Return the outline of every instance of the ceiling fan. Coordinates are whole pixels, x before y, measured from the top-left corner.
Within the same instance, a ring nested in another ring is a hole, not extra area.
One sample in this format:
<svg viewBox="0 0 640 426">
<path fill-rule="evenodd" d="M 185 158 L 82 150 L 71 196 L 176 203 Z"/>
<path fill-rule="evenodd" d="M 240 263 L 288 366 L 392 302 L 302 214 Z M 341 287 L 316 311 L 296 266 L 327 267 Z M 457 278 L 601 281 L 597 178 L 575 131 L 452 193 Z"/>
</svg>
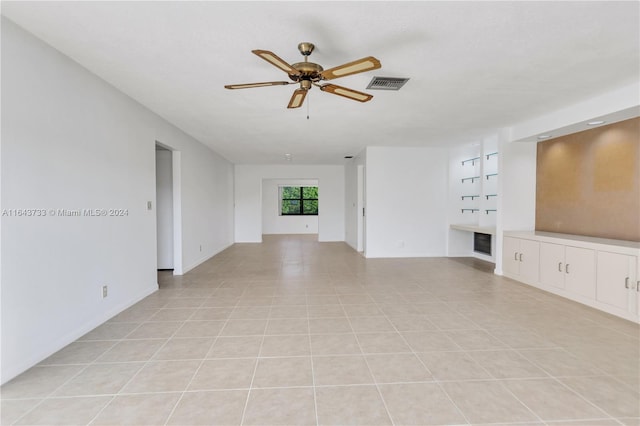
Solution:
<svg viewBox="0 0 640 426">
<path fill-rule="evenodd" d="M 253 53 L 285 72 L 292 81 L 277 81 L 256 83 L 225 85 L 226 89 L 239 89 L 294 84 L 299 83 L 300 88 L 295 90 L 286 108 L 299 108 L 303 103 L 308 91 L 313 86 L 319 87 L 321 91 L 327 92 L 361 102 L 372 100 L 373 96 L 359 91 L 332 84 L 318 84 L 323 80 L 329 80 L 381 68 L 380 60 L 370 56 L 325 70 L 318 64 L 308 61 L 309 56 L 315 48 L 314 44 L 307 42 L 298 44 L 298 49 L 304 57 L 304 61 L 290 65 L 272 52 L 264 50 L 252 50 Z"/>
</svg>

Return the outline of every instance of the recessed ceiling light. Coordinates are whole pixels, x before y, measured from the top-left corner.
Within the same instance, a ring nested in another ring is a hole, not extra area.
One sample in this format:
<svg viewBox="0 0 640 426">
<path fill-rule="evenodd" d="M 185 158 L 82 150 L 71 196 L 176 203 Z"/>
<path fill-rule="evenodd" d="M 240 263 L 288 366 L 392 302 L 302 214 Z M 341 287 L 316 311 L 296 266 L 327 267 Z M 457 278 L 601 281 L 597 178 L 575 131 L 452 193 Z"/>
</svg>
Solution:
<svg viewBox="0 0 640 426">
<path fill-rule="evenodd" d="M 600 125 L 605 123 L 605 121 L 603 120 L 595 120 L 587 123 L 589 126 Z"/>
<path fill-rule="evenodd" d="M 551 135 L 539 135 L 537 138 L 540 140 L 547 139 L 551 137 Z"/>
</svg>

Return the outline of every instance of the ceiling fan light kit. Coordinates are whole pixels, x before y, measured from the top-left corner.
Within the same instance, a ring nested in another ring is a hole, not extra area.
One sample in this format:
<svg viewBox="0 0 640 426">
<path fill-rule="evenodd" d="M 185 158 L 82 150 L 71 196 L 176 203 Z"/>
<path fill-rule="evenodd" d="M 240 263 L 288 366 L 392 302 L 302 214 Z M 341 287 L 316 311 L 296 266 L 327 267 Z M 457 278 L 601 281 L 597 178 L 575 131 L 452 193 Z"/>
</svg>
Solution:
<svg viewBox="0 0 640 426">
<path fill-rule="evenodd" d="M 291 65 L 272 52 L 264 50 L 255 50 L 251 52 L 287 73 L 292 82 L 281 81 L 225 85 L 226 89 L 239 89 L 293 84 L 298 83 L 301 87 L 295 90 L 286 108 L 299 108 L 304 102 L 306 92 L 314 86 L 319 87 L 321 91 L 341 96 L 355 101 L 364 102 L 371 100 L 374 96 L 361 92 L 332 84 L 319 84 L 323 80 L 330 80 L 346 76 L 378 69 L 382 66 L 380 61 L 370 56 L 325 70 L 321 65 L 307 61 L 315 47 L 312 43 L 305 42 L 298 44 L 298 49 L 304 57 L 304 62 L 295 63 Z"/>
</svg>

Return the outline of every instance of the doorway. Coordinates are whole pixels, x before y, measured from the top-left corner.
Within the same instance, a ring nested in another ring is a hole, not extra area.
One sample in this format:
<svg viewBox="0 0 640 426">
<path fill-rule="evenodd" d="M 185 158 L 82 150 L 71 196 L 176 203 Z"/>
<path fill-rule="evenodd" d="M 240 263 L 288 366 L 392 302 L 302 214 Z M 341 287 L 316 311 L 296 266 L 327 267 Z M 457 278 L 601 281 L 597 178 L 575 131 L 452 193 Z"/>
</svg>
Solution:
<svg viewBox="0 0 640 426">
<path fill-rule="evenodd" d="M 173 152 L 156 142 L 156 215 L 157 237 L 157 269 L 165 271 L 173 271 L 175 266 L 174 263 L 174 216 L 173 212 L 174 208 L 173 185 Z"/>
<path fill-rule="evenodd" d="M 357 165 L 357 210 L 358 214 L 357 221 L 357 251 L 364 254 L 366 241 L 365 236 L 366 231 L 365 190 L 365 165 Z"/>
</svg>

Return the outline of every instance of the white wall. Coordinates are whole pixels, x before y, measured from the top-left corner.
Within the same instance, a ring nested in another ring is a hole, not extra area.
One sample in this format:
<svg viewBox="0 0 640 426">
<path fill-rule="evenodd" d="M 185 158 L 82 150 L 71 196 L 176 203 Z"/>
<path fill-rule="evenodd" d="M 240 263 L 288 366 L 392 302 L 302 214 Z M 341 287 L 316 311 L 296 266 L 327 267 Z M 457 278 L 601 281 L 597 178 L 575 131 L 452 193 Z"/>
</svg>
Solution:
<svg viewBox="0 0 640 426">
<path fill-rule="evenodd" d="M 181 186 L 182 250 L 183 273 L 187 272 L 221 251 L 233 244 L 234 214 L 233 200 L 234 188 L 234 166 L 223 158 L 191 138 L 188 144 L 179 142 L 183 139 L 165 132 L 167 136 L 159 136 L 157 140 L 179 151 L 181 160 L 180 182 Z M 164 143 L 171 139 L 172 143 Z M 174 171 L 174 185 L 176 179 Z"/>
<path fill-rule="evenodd" d="M 179 151 L 181 163 L 182 240 L 176 245 L 184 247 L 183 260 L 188 266 L 232 244 L 232 208 L 233 166 L 210 150 L 69 59 L 3 18 L 2 23 L 2 135 L 2 209 L 44 209 L 45 217 L 2 216 L 2 256 L 0 260 L 2 291 L 1 321 L 2 361 L 0 382 L 5 382 L 157 289 L 156 268 L 156 211 L 147 209 L 148 200 L 155 206 L 155 142 L 159 141 Z M 52 209 L 125 209 L 127 214 L 119 217 L 62 217 L 50 214 Z M 100 291 L 103 284 L 109 285 L 109 296 L 102 300 Z M 203 252 L 193 249 L 203 242 Z"/>
<path fill-rule="evenodd" d="M 497 210 L 497 219 L 495 272 L 502 275 L 502 254 L 503 230 L 535 230 L 536 171 L 537 150 L 536 143 L 528 142 L 508 142 L 510 136 L 507 131 L 501 135 L 498 151 L 499 172 Z"/>
<path fill-rule="evenodd" d="M 156 226 L 157 230 L 157 269 L 173 269 L 174 258 L 173 237 L 173 190 L 172 167 L 172 156 L 171 151 L 165 150 L 156 150 L 156 214 L 157 222 Z"/>
<path fill-rule="evenodd" d="M 364 167 L 366 151 L 364 151 L 347 162 L 345 166 L 345 242 L 355 250 L 362 251 L 362 237 L 358 235 L 360 226 L 363 219 L 362 214 L 363 195 L 359 186 L 358 179 L 359 167 Z"/>
<path fill-rule="evenodd" d="M 403 257 L 446 256 L 447 214 L 447 195 L 448 153 L 446 149 L 434 148 L 408 148 L 368 147 L 366 157 L 366 257 Z"/>
<path fill-rule="evenodd" d="M 279 190 L 280 186 L 318 186 L 317 180 L 269 179 L 264 179 L 262 189 L 262 234 L 318 234 L 318 216 L 305 215 L 299 216 L 280 215 L 280 194 Z"/>
<path fill-rule="evenodd" d="M 344 166 L 330 165 L 235 165 L 235 242 L 262 242 L 262 186 L 263 180 L 276 179 L 317 179 L 319 191 L 318 241 L 344 241 Z"/>
</svg>

